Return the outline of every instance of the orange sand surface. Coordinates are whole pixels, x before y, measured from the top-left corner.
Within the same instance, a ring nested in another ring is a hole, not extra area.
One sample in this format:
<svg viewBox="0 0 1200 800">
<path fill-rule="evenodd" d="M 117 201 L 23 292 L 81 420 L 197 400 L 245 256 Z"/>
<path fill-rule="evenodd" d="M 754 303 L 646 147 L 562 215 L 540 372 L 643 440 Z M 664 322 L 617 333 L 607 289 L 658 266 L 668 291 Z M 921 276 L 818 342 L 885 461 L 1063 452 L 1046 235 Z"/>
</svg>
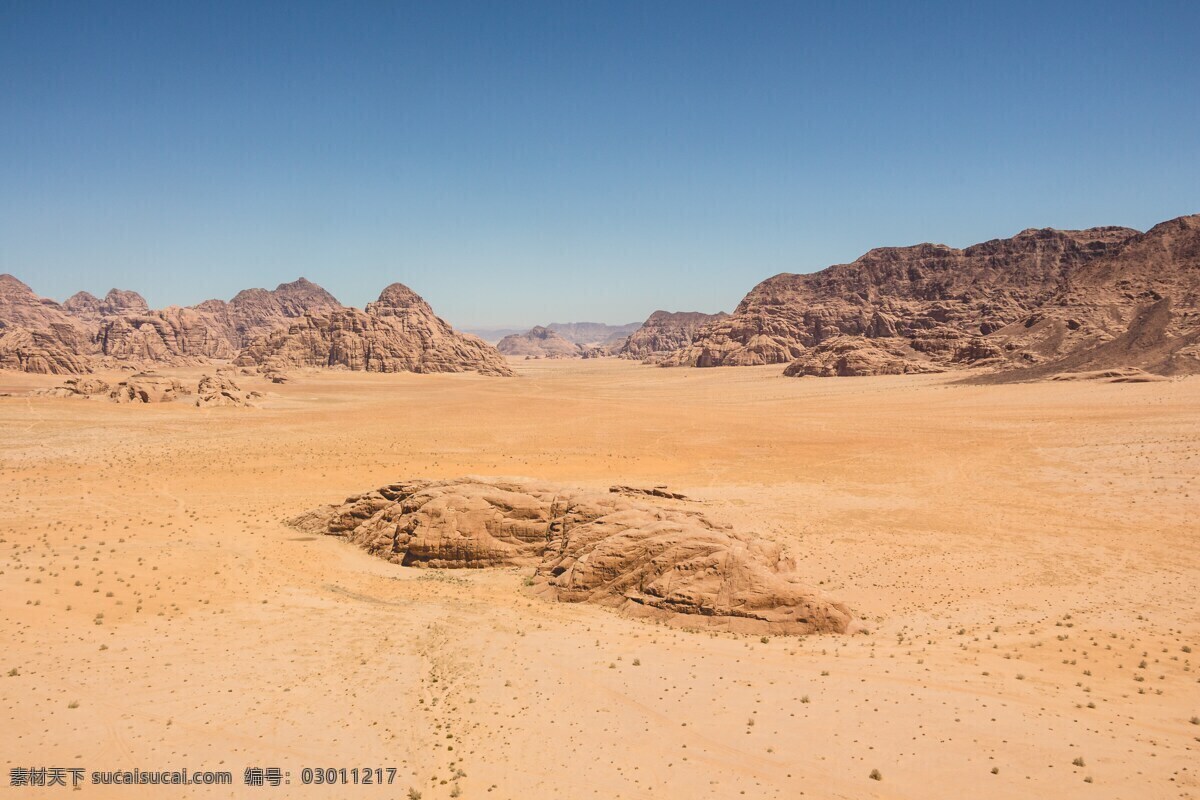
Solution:
<svg viewBox="0 0 1200 800">
<path fill-rule="evenodd" d="M 1200 378 L 1143 384 L 1058 383 L 968 387 L 945 375 L 838 379 L 783 379 L 779 368 L 663 369 L 613 360 L 511 362 L 519 377 L 297 372 L 287 385 L 240 377 L 243 387 L 266 392 L 262 408 L 195 408 L 183 403 L 141 406 L 20 395 L 59 382 L 52 377 L 1 373 L 0 454 L 0 739 L 5 757 L 2 796 L 66 796 L 70 789 L 9 789 L 11 767 L 230 770 L 234 786 L 170 788 L 85 786 L 77 796 L 397 798 L 416 790 L 424 798 L 1200 798 Z M 550 603 L 534 596 L 518 570 L 439 571 L 392 566 L 336 539 L 297 534 L 282 519 L 401 478 L 472 475 L 525 477 L 583 487 L 665 484 L 703 502 L 706 515 L 788 545 L 805 580 L 852 606 L 869 625 L 869 635 L 767 638 L 688 632 L 589 606 Z M 396 768 L 393 786 L 305 786 L 303 768 Z M 281 767 L 291 784 L 278 788 L 244 788 L 243 770 Z M 160 369 L 195 383 L 201 369 Z"/>
</svg>

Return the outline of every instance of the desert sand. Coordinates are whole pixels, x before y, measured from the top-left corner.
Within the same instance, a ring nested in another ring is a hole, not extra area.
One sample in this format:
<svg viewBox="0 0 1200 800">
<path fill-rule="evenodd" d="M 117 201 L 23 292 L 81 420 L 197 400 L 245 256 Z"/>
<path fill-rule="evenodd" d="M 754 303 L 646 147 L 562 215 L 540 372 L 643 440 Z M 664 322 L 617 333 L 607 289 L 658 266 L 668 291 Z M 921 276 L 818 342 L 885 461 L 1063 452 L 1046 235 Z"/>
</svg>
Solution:
<svg viewBox="0 0 1200 800">
<path fill-rule="evenodd" d="M 140 405 L 17 395 L 57 384 L 55 376 L 0 373 L 0 477 L 1 720 L 8 766 L 230 770 L 234 786 L 163 789 L 84 786 L 88 797 L 404 797 L 413 788 L 425 798 L 1196 798 L 1200 789 L 1200 378 L 1137 384 L 1066 382 L 971 387 L 954 374 L 831 379 L 782 377 L 776 366 L 672 371 L 621 360 L 513 361 L 516 377 L 295 372 L 287 385 L 240 377 L 242 388 L 264 392 L 259 408 Z M 763 637 L 681 630 L 594 606 L 547 602 L 513 569 L 439 571 L 395 566 L 332 537 L 301 535 L 283 520 L 394 480 L 506 475 L 602 490 L 613 484 L 666 485 L 702 502 L 705 514 L 789 547 L 804 578 L 845 602 L 868 624 L 868 634 Z M 396 768 L 393 786 L 304 786 L 303 768 Z M 243 787 L 246 767 L 279 767 L 290 775 L 286 788 Z M 160 369 L 193 385 L 203 370 Z M 6 796 L 40 796 L 4 786 Z"/>
</svg>

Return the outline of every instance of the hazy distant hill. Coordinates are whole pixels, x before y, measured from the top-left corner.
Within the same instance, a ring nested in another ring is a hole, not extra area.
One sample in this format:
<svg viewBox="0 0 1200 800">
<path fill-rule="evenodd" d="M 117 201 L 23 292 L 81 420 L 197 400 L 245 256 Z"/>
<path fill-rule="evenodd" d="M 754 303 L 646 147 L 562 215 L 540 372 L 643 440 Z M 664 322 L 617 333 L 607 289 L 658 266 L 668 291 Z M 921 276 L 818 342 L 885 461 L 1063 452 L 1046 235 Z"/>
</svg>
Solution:
<svg viewBox="0 0 1200 800">
<path fill-rule="evenodd" d="M 544 327 L 555 332 L 567 340 L 586 347 L 607 344 L 613 344 L 627 337 L 641 326 L 640 322 L 629 323 L 621 325 L 611 325 L 603 323 L 587 322 L 580 322 L 562 323 L 552 322 Z"/>
</svg>

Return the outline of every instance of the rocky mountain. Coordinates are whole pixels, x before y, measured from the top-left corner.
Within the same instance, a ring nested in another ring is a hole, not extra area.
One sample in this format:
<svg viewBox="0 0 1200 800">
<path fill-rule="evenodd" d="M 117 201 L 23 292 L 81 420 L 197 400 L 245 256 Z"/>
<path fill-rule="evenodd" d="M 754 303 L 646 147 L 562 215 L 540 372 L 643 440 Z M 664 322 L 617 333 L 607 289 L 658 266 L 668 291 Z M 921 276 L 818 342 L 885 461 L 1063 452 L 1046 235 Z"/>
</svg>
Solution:
<svg viewBox="0 0 1200 800">
<path fill-rule="evenodd" d="M 637 330 L 632 333 L 616 351 L 616 355 L 623 358 L 640 360 L 647 363 L 658 363 L 675 351 L 689 346 L 698 330 L 705 325 L 728 317 L 726 313 L 708 314 L 697 312 L 670 312 L 657 310 Z"/>
<path fill-rule="evenodd" d="M 634 495 L 617 487 L 608 493 L 545 485 L 462 478 L 441 481 L 413 480 L 393 484 L 312 511 L 288 521 L 291 526 L 308 533 L 337 536 L 397 565 L 438 568 L 535 567 L 535 591 L 557 601 L 595 603 L 686 626 L 709 627 L 751 633 L 847 633 L 863 629 L 848 608 L 800 581 L 793 561 L 779 546 L 751 534 L 716 525 L 690 504 L 650 493 Z"/>
<path fill-rule="evenodd" d="M 101 302 L 83 292 L 74 296 L 63 306 L 76 309 L 79 317 L 96 325 L 94 341 L 100 354 L 118 359 L 155 362 L 175 359 L 232 358 L 255 337 L 306 313 L 321 313 L 343 308 L 326 290 L 301 277 L 296 281 L 279 285 L 275 290 L 251 289 L 240 291 L 231 301 L 212 300 L 187 308 L 174 306 L 152 311 L 138 294 L 114 289 Z"/>
<path fill-rule="evenodd" d="M 581 358 L 584 350 L 580 345 L 570 341 L 554 331 L 542 326 L 536 326 L 527 332 L 505 336 L 496 346 L 498 351 L 504 355 L 529 358 Z"/>
<path fill-rule="evenodd" d="M 980 378 L 989 382 L 1046 378 L 1055 374 L 1135 368 L 1159 375 L 1200 374 L 1200 214 L 1166 221 L 1126 240 L 1119 251 L 1097 258 L 1071 274 L 1055 298 L 1018 321 L 992 333 L 986 340 L 1005 354 L 1017 353 L 1024 369 Z"/>
<path fill-rule="evenodd" d="M 328 292 L 303 278 L 272 290 L 254 289 L 241 292 L 230 301 L 210 300 L 193 307 L 172 306 L 154 311 L 139 293 L 112 288 L 102 300 L 87 292 L 79 292 L 61 304 L 35 295 L 29 287 L 10 275 L 0 276 L 0 367 L 25 371 L 67 374 L 85 372 L 99 361 L 129 363 L 194 362 L 212 358 L 229 359 L 256 336 L 305 313 L 330 311 L 342 307 Z"/>
<path fill-rule="evenodd" d="M 1145 234 L 1129 228 L 1104 227 L 1078 231 L 1035 229 L 962 249 L 933 244 L 872 250 L 853 262 L 806 275 L 780 274 L 757 285 L 730 316 L 704 325 L 692 342 L 665 358 L 666 364 L 706 366 L 769 364 L 811 360 L 817 373 L 829 371 L 810 350 L 839 335 L 879 341 L 884 352 L 901 353 L 914 369 L 929 364 L 946 368 L 986 366 L 1003 372 L 1035 367 L 1049 374 L 1067 369 L 1131 366 L 1166 372 L 1200 372 L 1194 346 L 1200 321 L 1196 264 L 1200 238 L 1200 215 L 1164 222 Z M 792 374 L 813 374 L 801 363 Z M 866 360 L 889 362 L 877 352 Z M 1039 372 L 1020 372 L 1035 378 Z"/>
<path fill-rule="evenodd" d="M 457 332 L 448 323 L 436 316 L 427 302 L 402 284 L 396 283 L 384 289 L 377 301 L 368 304 L 365 309 L 342 308 L 321 314 L 308 314 L 253 340 L 240 354 L 235 363 L 240 366 L 258 366 L 261 370 L 275 372 L 298 367 L 342 367 L 353 370 L 381 372 L 415 372 L 420 373 L 473 371 L 488 375 L 513 375 L 512 371 L 498 351 L 474 336 Z"/>
</svg>

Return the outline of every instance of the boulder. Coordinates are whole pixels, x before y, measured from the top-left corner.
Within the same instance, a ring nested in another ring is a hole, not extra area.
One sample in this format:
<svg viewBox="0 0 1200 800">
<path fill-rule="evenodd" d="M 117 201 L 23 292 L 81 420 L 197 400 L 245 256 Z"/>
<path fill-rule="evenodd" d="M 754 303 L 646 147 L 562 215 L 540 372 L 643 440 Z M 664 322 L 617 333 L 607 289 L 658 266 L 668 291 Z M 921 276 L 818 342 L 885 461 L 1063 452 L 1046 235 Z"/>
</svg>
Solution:
<svg viewBox="0 0 1200 800">
<path fill-rule="evenodd" d="M 534 569 L 534 584 L 541 595 L 564 602 L 590 602 L 688 627 L 707 627 L 751 633 L 845 633 L 862 629 L 851 610 L 800 580 L 794 560 L 778 545 L 753 535 L 715 524 L 683 500 L 647 493 L 634 496 L 618 487 L 608 493 L 508 481 L 464 478 L 438 481 L 418 480 L 398 482 L 289 519 L 290 526 L 308 533 L 338 536 L 393 564 L 434 568 L 525 567 Z"/>
</svg>

